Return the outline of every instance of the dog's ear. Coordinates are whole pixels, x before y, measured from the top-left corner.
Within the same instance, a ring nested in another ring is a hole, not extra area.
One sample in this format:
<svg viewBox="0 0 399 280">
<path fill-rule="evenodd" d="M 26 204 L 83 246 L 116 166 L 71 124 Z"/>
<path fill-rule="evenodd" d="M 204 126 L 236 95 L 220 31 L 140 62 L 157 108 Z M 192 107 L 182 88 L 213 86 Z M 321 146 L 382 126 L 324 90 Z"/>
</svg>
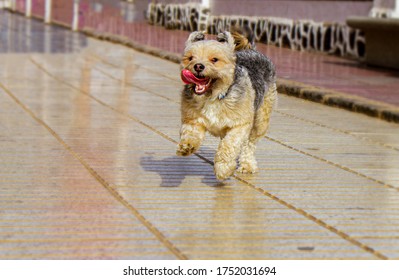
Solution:
<svg viewBox="0 0 399 280">
<path fill-rule="evenodd" d="M 234 38 L 230 32 L 226 31 L 225 31 L 218 34 L 216 40 L 219 42 L 228 44 L 233 50 L 235 47 L 235 43 Z"/>
<path fill-rule="evenodd" d="M 193 43 L 200 41 L 205 40 L 205 31 L 195 31 L 190 34 L 185 44 L 186 46 L 186 47 L 192 44 Z"/>
<path fill-rule="evenodd" d="M 252 30 L 250 29 L 248 25 L 244 25 L 243 27 L 237 26 L 239 25 L 235 25 L 230 28 L 230 31 L 234 39 L 235 45 L 235 51 L 250 49 L 255 49 L 254 35 Z"/>
</svg>

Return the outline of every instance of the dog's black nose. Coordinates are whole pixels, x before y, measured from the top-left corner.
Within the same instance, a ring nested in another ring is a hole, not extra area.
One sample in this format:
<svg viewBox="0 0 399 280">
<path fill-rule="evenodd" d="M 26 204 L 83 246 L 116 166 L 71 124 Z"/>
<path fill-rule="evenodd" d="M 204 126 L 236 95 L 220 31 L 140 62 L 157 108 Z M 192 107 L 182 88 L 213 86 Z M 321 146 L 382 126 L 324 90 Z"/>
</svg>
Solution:
<svg viewBox="0 0 399 280">
<path fill-rule="evenodd" d="M 194 70 L 198 72 L 200 72 L 204 70 L 205 68 L 206 67 L 202 64 L 198 63 L 194 65 Z"/>
</svg>

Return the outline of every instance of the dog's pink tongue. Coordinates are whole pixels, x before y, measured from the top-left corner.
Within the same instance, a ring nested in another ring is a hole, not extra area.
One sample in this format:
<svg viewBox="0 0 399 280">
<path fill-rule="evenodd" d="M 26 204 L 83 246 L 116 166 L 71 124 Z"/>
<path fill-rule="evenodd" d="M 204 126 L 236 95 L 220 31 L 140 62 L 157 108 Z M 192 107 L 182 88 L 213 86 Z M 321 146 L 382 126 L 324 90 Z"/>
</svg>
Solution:
<svg viewBox="0 0 399 280">
<path fill-rule="evenodd" d="M 209 80 L 208 78 L 198 78 L 190 71 L 186 69 L 183 69 L 181 73 L 181 78 L 185 84 L 193 84 L 200 85 L 202 86 L 207 84 Z"/>
</svg>

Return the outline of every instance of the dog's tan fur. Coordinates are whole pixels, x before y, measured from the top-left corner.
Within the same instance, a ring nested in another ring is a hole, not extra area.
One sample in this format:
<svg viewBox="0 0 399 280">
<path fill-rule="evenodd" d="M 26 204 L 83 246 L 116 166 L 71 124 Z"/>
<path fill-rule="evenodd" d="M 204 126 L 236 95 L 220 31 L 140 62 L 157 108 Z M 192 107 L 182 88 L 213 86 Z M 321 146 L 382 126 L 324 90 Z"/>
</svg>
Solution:
<svg viewBox="0 0 399 280">
<path fill-rule="evenodd" d="M 214 40 L 195 40 L 196 33 L 189 36 L 180 68 L 195 72 L 194 65 L 201 62 L 205 67 L 203 75 L 212 79 L 211 89 L 204 94 L 200 95 L 194 94 L 187 96 L 187 92 L 183 92 L 181 103 L 181 118 L 182 124 L 180 133 L 181 137 L 177 150 L 177 155 L 187 156 L 197 151 L 201 144 L 207 131 L 213 135 L 222 138 L 214 159 L 214 167 L 216 176 L 219 180 L 223 180 L 233 175 L 236 168 L 236 161 L 238 157 L 240 165 L 238 171 L 244 173 L 253 173 L 257 171 L 257 165 L 254 155 L 256 143 L 266 133 L 272 108 L 277 96 L 275 84 L 271 85 L 265 95 L 263 102 L 259 108 L 254 109 L 255 92 L 247 72 L 244 71 L 243 75 L 239 82 L 232 87 L 235 77 L 236 58 L 235 54 L 236 46 L 233 36 L 229 36 L 226 42 L 222 43 Z M 224 98 L 224 94 L 229 91 L 228 97 Z"/>
</svg>

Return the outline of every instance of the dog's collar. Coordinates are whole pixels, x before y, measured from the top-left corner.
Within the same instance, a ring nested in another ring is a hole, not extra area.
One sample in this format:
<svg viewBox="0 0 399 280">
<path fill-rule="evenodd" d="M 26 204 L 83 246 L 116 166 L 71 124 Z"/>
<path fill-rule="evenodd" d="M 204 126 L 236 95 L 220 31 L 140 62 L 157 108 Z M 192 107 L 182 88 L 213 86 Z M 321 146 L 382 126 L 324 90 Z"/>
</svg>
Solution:
<svg viewBox="0 0 399 280">
<path fill-rule="evenodd" d="M 225 93 L 222 93 L 218 95 L 218 99 L 221 100 L 225 98 L 231 90 L 231 89 L 233 86 L 233 84 L 231 85 L 230 86 Z"/>
<path fill-rule="evenodd" d="M 218 99 L 221 100 L 225 98 L 227 94 L 227 91 L 226 93 L 220 94 L 219 93 Z"/>
</svg>

